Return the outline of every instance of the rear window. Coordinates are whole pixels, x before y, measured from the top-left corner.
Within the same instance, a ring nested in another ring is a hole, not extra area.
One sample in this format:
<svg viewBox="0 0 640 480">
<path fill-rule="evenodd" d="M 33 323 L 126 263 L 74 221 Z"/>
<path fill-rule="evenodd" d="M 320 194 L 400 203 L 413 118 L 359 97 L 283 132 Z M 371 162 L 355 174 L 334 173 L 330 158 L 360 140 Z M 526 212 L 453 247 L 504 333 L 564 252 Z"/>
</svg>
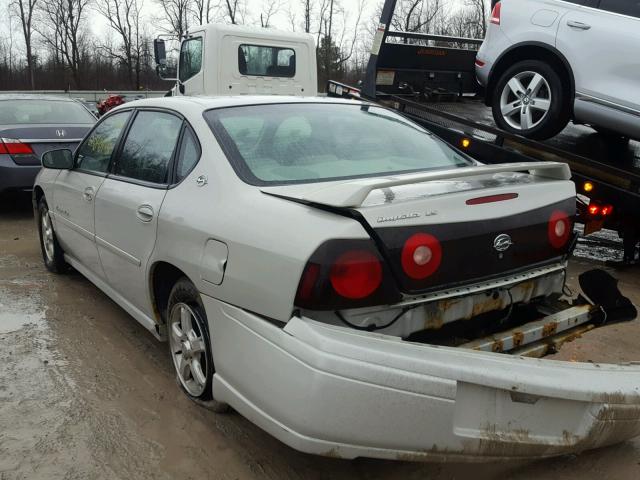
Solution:
<svg viewBox="0 0 640 480">
<path fill-rule="evenodd" d="M 75 102 L 60 100 L 50 100 L 31 99 L 27 100 L 4 100 L 0 101 L 0 124 L 8 125 L 17 124 L 92 124 L 97 120 L 89 113 L 85 107 Z"/>
<path fill-rule="evenodd" d="M 422 128 L 387 109 L 368 105 L 328 104 L 275 104 L 218 109 L 205 112 L 205 117 L 237 173 L 245 182 L 256 185 L 271 185 L 313 182 L 460 167 L 471 165 L 471 161 Z"/>
<path fill-rule="evenodd" d="M 295 53 L 293 49 L 266 46 L 248 45 L 240 45 L 238 49 L 238 63 L 239 71 L 242 75 L 255 76 L 290 77 L 294 77 L 296 72 Z"/>
</svg>

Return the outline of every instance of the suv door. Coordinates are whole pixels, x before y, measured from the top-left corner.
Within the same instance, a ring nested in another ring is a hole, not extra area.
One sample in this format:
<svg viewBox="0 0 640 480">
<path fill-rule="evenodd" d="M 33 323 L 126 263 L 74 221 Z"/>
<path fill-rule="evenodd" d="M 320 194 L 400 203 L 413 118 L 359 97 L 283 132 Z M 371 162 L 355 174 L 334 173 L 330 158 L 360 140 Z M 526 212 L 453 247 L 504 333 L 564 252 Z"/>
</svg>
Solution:
<svg viewBox="0 0 640 480">
<path fill-rule="evenodd" d="M 166 111 L 142 110 L 136 113 L 120 150 L 115 156 L 110 176 L 103 182 L 95 202 L 96 242 L 102 266 L 110 286 L 135 307 L 149 317 L 154 317 L 148 292 L 147 264 L 156 242 L 157 220 L 159 211 L 167 191 L 173 159 L 183 124 L 182 118 Z"/>
<path fill-rule="evenodd" d="M 640 61 L 638 61 L 638 47 L 640 43 L 640 0 L 599 0 L 591 0 L 590 4 L 599 8 L 574 5 L 561 20 L 557 38 L 557 47 L 567 58 L 574 72 L 577 101 L 586 101 L 614 107 L 619 106 L 623 110 L 633 109 L 640 113 Z"/>
<path fill-rule="evenodd" d="M 196 36 L 188 39 L 182 42 L 180 51 L 178 71 L 179 89 L 179 94 L 191 95 L 202 94 L 204 91 L 204 75 L 202 70 L 203 60 L 203 53 L 204 40 L 203 36 Z"/>
<path fill-rule="evenodd" d="M 56 180 L 52 209 L 55 216 L 57 236 L 62 246 L 67 253 L 96 275 L 103 277 L 95 244 L 94 213 L 94 199 L 104 181 L 108 171 L 113 152 L 131 115 L 130 110 L 109 115 L 97 124 L 77 149 L 74 169 L 61 171 Z"/>
</svg>

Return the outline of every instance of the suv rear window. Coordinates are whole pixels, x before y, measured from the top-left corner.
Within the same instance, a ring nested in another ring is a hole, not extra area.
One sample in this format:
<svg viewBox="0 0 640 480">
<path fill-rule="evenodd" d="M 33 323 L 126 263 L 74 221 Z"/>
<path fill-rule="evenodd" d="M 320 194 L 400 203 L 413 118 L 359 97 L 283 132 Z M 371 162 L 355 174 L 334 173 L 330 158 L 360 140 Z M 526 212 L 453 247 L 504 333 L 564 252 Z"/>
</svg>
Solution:
<svg viewBox="0 0 640 480">
<path fill-rule="evenodd" d="M 290 48 L 283 48 L 266 46 L 250 45 L 240 45 L 238 49 L 238 65 L 239 71 L 242 75 L 255 76 L 290 77 L 294 77 L 296 72 L 295 55 L 295 51 Z"/>
<path fill-rule="evenodd" d="M 96 120 L 87 110 L 84 106 L 72 101 L 60 100 L 44 100 L 35 99 L 15 100 L 0 100 L 0 125 L 31 124 L 94 124 Z"/>
<path fill-rule="evenodd" d="M 315 103 L 275 104 L 226 108 L 206 111 L 205 117 L 237 173 L 245 182 L 255 185 L 271 185 L 312 182 L 403 173 L 469 166 L 472 162 L 424 129 L 389 110 L 372 105 Z"/>
</svg>

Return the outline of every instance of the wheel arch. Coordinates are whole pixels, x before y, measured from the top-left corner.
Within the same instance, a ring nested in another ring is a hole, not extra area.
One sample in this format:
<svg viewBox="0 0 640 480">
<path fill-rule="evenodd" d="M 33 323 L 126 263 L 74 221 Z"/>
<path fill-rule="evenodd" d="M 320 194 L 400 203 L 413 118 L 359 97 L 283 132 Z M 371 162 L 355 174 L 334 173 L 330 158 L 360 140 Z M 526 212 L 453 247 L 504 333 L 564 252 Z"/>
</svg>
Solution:
<svg viewBox="0 0 640 480">
<path fill-rule="evenodd" d="M 570 86 L 570 102 L 571 116 L 573 116 L 573 100 L 575 97 L 575 79 L 574 74 L 569 62 L 563 54 L 553 46 L 540 42 L 523 42 L 512 46 L 503 53 L 494 64 L 489 75 L 489 81 L 486 88 L 485 105 L 490 106 L 493 99 L 495 86 L 502 75 L 508 68 L 519 61 L 526 60 L 538 60 L 554 64 L 562 76 L 564 80 L 568 81 Z"/>
<path fill-rule="evenodd" d="M 44 191 L 39 185 L 36 185 L 33 190 L 32 197 L 32 201 L 34 210 L 36 210 L 38 207 L 40 200 L 45 196 Z"/>
<path fill-rule="evenodd" d="M 172 288 L 180 278 L 185 277 L 195 284 L 183 270 L 168 262 L 164 261 L 156 261 L 151 267 L 149 271 L 149 282 L 150 294 L 155 317 L 159 325 L 165 325 L 166 321 L 165 314 Z"/>
</svg>

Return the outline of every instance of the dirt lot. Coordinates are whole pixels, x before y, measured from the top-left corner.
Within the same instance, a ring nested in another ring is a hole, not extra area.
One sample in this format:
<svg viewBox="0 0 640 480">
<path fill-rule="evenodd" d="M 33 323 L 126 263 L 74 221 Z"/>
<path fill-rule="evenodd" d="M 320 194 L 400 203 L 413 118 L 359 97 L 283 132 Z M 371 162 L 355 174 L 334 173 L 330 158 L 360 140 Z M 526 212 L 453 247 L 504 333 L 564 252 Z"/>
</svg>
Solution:
<svg viewBox="0 0 640 480">
<path fill-rule="evenodd" d="M 316 457 L 296 452 L 266 434 L 237 414 L 217 415 L 191 403 L 176 387 L 166 345 L 158 342 L 134 320 L 79 274 L 53 276 L 43 268 L 28 198 L 19 206 L 5 202 L 0 205 L 0 479 L 197 479 L 386 479 L 539 478 L 570 479 L 640 479 L 640 439 L 602 450 L 528 464 L 455 465 L 418 464 L 361 459 L 350 461 Z M 571 360 L 611 361 L 640 360 L 640 322 L 632 322 L 589 333 L 564 348 L 560 356 Z M 616 272 L 625 293 L 640 305 L 640 271 Z M 571 284 L 579 272 L 594 266 L 586 261 L 575 261 L 571 269 Z"/>
</svg>

